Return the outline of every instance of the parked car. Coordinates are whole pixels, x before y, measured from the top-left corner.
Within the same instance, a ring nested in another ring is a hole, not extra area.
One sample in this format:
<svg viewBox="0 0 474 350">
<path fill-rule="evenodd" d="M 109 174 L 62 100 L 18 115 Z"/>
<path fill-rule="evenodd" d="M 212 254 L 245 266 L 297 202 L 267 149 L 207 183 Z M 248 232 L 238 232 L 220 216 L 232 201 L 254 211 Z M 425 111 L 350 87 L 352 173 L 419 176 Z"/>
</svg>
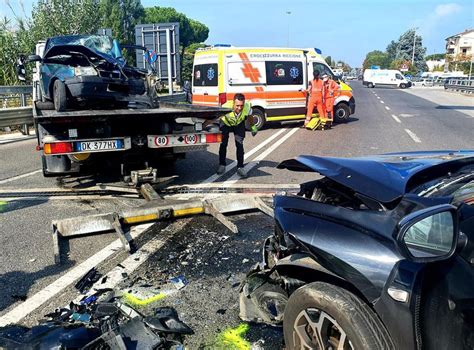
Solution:
<svg viewBox="0 0 474 350">
<path fill-rule="evenodd" d="M 336 158 L 312 156 L 302 156 L 282 162 L 277 168 L 294 171 L 317 172 L 325 177 L 302 184 L 298 195 L 278 195 L 274 199 L 275 233 L 264 242 L 263 261 L 252 269 L 241 289 L 241 319 L 282 325 L 287 349 L 474 349 L 474 155 L 474 151 L 445 151 L 413 152 L 354 158 Z"/>
<path fill-rule="evenodd" d="M 56 111 L 64 111 L 72 106 L 76 107 L 87 105 L 107 107 L 126 107 L 130 101 L 137 100 L 137 97 L 146 93 L 146 71 L 127 65 L 122 53 L 122 49 L 117 41 L 105 35 L 70 35 L 49 38 L 43 46 L 37 47 L 37 54 L 29 56 L 29 61 L 39 62 L 39 73 L 40 89 L 43 101 L 53 101 Z M 147 102 L 146 98 L 138 101 Z M 43 51 L 42 55 L 38 51 Z"/>
</svg>

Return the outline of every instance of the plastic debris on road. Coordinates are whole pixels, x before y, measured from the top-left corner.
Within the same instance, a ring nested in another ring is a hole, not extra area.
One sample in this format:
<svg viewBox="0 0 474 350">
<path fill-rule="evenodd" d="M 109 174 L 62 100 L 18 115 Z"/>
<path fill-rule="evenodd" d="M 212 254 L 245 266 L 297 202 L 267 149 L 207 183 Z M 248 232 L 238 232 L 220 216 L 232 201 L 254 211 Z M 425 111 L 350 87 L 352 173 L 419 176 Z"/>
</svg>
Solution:
<svg viewBox="0 0 474 350">
<path fill-rule="evenodd" d="M 250 342 L 245 339 L 244 336 L 249 330 L 249 325 L 244 323 L 243 323 L 238 326 L 234 328 L 228 328 L 218 335 L 216 343 L 214 345 L 218 348 L 233 350 L 250 350 L 251 346 Z"/>
</svg>

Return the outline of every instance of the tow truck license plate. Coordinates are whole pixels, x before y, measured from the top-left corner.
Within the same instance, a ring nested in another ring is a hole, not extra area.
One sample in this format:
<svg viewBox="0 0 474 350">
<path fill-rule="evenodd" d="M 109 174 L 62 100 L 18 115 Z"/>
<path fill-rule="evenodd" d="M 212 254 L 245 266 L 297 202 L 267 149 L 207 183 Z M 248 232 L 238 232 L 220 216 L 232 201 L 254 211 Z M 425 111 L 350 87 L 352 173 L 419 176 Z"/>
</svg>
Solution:
<svg viewBox="0 0 474 350">
<path fill-rule="evenodd" d="M 122 149 L 124 148 L 124 144 L 123 140 L 117 139 L 118 140 L 95 141 L 83 141 L 75 142 L 75 147 L 77 152 L 97 151 Z"/>
</svg>

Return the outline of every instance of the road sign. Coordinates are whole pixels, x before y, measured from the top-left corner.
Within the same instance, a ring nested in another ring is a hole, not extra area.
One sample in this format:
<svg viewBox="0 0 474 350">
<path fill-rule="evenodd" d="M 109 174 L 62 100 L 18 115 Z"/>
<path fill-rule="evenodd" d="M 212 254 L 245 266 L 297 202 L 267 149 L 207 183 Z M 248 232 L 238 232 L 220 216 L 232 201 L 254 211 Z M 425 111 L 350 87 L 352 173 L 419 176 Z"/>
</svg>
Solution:
<svg viewBox="0 0 474 350">
<path fill-rule="evenodd" d="M 408 65 L 404 64 L 400 67 L 400 71 L 408 71 Z"/>
</svg>

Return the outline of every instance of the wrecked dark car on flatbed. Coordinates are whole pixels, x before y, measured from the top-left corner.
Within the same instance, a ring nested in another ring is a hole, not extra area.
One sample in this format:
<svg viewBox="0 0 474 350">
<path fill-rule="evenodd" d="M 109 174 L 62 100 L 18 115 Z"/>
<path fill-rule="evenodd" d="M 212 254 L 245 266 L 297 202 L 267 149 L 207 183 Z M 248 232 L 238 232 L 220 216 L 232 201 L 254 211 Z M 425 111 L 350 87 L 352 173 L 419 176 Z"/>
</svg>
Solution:
<svg viewBox="0 0 474 350">
<path fill-rule="evenodd" d="M 39 62 L 39 88 L 44 102 L 50 101 L 54 103 L 54 107 L 58 113 L 72 107 L 91 106 L 97 105 L 120 108 L 127 106 L 130 101 L 148 101 L 138 96 L 146 95 L 147 89 L 146 81 L 147 71 L 127 65 L 125 59 L 122 55 L 122 48 L 116 40 L 104 35 L 70 35 L 49 38 L 44 45 L 44 51 L 42 55 L 35 55 L 29 56 L 28 60 L 32 62 Z"/>
<path fill-rule="evenodd" d="M 278 167 L 282 169 L 320 173 L 324 178 L 302 184 L 298 195 L 279 195 L 274 198 L 275 233 L 264 242 L 263 260 L 250 271 L 241 289 L 241 318 L 248 321 L 264 322 L 277 325 L 282 323 L 286 347 L 294 349 L 474 349 L 474 151 L 431 151 L 391 154 L 347 159 L 311 156 L 302 156 L 282 162 Z"/>
</svg>

